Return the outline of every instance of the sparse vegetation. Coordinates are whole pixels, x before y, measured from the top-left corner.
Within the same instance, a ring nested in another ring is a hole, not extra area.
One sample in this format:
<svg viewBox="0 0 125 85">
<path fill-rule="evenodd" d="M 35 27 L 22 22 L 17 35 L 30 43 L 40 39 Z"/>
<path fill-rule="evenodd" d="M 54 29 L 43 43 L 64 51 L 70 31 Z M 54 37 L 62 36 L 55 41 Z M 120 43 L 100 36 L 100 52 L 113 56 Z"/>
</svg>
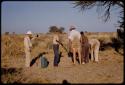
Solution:
<svg viewBox="0 0 125 85">
<path fill-rule="evenodd" d="M 40 53 L 44 52 L 48 52 L 48 54 L 46 54 L 46 58 L 47 58 L 50 64 L 49 64 L 48 68 L 44 69 L 40 68 L 40 60 L 37 60 L 35 64 L 30 68 L 29 69 L 24 67 L 25 59 L 24 47 L 23 43 L 24 35 L 18 35 L 18 34 L 11 36 L 13 35 L 2 35 L 1 46 L 1 67 L 2 73 L 1 77 L 2 83 L 57 83 L 59 82 L 60 83 L 67 78 L 69 82 L 74 83 L 121 83 L 123 80 L 123 56 L 116 52 L 112 47 L 112 45 L 107 45 L 108 43 L 111 43 L 112 44 L 113 38 L 116 37 L 117 34 L 115 32 L 111 33 L 88 33 L 89 32 L 86 33 L 89 38 L 96 38 L 102 41 L 101 46 L 104 47 L 105 50 L 99 52 L 99 60 L 100 60 L 99 64 L 98 64 L 91 62 L 83 66 L 84 65 L 79 65 L 73 66 L 70 58 L 67 57 L 67 54 L 65 50 L 61 45 L 60 48 L 60 52 L 62 52 L 60 61 L 59 66 L 57 69 L 53 67 L 53 58 L 52 39 L 52 33 L 48 34 L 39 34 L 39 37 L 38 37 L 33 40 L 32 41 L 33 45 L 32 52 L 31 51 L 32 56 L 31 60 L 38 56 Z M 60 34 L 61 41 L 65 47 L 66 49 L 67 47 L 67 34 Z M 105 45 L 106 45 L 110 48 L 109 50 Z M 94 76 L 92 77 L 91 77 L 91 81 L 89 76 Z M 95 71 L 92 70 L 95 69 Z M 84 76 L 84 77 L 82 76 L 83 74 Z M 104 80 L 107 79 L 107 81 Z M 122 56 L 120 57 L 117 56 Z M 116 78 L 118 77 L 119 79 Z M 96 76 L 96 80 L 95 78 Z"/>
</svg>

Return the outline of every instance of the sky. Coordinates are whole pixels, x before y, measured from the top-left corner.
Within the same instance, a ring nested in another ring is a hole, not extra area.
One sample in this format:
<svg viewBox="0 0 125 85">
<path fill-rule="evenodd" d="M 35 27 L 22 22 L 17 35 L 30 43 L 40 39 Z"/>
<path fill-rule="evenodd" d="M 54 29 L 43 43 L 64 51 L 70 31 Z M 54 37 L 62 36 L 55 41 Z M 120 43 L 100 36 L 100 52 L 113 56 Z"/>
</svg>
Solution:
<svg viewBox="0 0 125 85">
<path fill-rule="evenodd" d="M 85 12 L 80 11 L 80 8 L 76 7 L 75 9 L 74 6 L 75 6 L 72 1 L 4 1 L 2 2 L 1 13 L 1 29 L 2 33 L 6 32 L 25 33 L 29 30 L 30 30 L 34 33 L 44 33 L 48 32 L 50 26 L 64 27 L 65 28 L 65 32 L 67 32 L 71 25 L 74 25 L 77 29 L 79 31 L 98 32 L 115 32 L 116 30 L 116 26 L 118 18 L 118 12 L 113 12 L 109 21 L 105 23 L 102 20 L 96 11 L 96 9 L 94 8 L 90 10 L 84 11 Z"/>
</svg>

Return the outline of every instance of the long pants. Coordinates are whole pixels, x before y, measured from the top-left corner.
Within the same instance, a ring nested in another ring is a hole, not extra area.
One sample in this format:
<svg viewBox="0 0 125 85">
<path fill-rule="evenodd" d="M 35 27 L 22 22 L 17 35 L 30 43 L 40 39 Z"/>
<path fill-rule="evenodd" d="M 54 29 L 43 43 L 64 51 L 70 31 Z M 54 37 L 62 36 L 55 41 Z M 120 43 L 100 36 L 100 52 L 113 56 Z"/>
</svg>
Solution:
<svg viewBox="0 0 125 85">
<path fill-rule="evenodd" d="M 59 59 L 59 45 L 57 44 L 53 44 L 54 56 L 54 66 L 57 65 L 58 65 Z"/>
<path fill-rule="evenodd" d="M 89 47 L 90 47 L 89 43 L 85 43 L 85 44 L 81 46 L 81 56 L 82 62 L 87 63 L 89 62 Z"/>
<path fill-rule="evenodd" d="M 26 55 L 25 65 L 26 67 L 30 67 L 30 59 L 31 55 L 30 51 L 25 51 Z"/>
<path fill-rule="evenodd" d="M 100 44 L 98 44 L 93 48 L 91 48 L 91 60 L 94 61 L 92 60 L 99 61 L 98 56 Z M 94 55 L 94 56 L 93 57 L 93 55 Z"/>
</svg>

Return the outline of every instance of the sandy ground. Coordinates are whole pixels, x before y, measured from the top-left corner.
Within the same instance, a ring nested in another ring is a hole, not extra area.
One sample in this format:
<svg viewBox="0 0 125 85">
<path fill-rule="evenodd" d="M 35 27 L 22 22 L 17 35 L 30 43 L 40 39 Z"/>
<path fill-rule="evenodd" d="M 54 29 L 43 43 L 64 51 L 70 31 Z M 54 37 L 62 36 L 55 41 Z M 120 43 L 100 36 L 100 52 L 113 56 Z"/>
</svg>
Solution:
<svg viewBox="0 0 125 85">
<path fill-rule="evenodd" d="M 88 84 L 93 83 L 91 84 L 100 83 L 107 83 L 105 84 L 111 83 L 115 84 L 119 83 L 123 83 L 123 62 L 123 55 L 121 55 L 114 51 L 114 49 L 107 49 L 107 50 L 99 52 L 99 60 L 101 60 L 97 63 L 91 61 L 88 63 L 80 66 L 78 62 L 75 66 L 72 62 L 70 58 L 64 53 L 62 53 L 62 56 L 58 67 L 53 67 L 53 60 L 52 51 L 51 54 L 46 54 L 46 58 L 47 58 L 49 62 L 49 66 L 46 68 L 41 68 L 40 65 L 40 61 L 38 58 L 37 63 L 33 64 L 33 66 L 29 68 L 26 68 L 24 67 L 25 57 L 17 58 L 18 59 L 12 58 L 8 59 L 8 62 L 1 61 L 6 65 L 2 65 L 2 70 L 1 81 L 4 83 L 66 83 L 73 84 L 75 83 L 80 84 L 78 83 L 86 84 L 86 83 Z M 32 60 L 34 57 L 31 59 Z"/>
</svg>

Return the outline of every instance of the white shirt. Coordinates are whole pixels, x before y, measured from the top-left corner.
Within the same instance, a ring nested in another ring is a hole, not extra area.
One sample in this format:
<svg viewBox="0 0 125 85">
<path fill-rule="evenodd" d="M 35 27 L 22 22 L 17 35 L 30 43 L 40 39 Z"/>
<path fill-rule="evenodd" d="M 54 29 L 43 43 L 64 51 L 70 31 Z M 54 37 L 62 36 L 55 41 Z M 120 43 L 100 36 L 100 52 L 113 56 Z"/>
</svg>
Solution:
<svg viewBox="0 0 125 85">
<path fill-rule="evenodd" d="M 72 41 L 75 39 L 79 39 L 80 40 L 81 35 L 79 31 L 73 30 L 71 32 L 70 30 L 69 37 L 68 38 Z"/>
<path fill-rule="evenodd" d="M 24 39 L 24 42 L 25 50 L 28 50 L 29 52 L 30 48 L 31 46 L 32 48 L 32 44 L 30 39 L 27 35 Z"/>
<path fill-rule="evenodd" d="M 54 36 L 53 36 L 53 44 L 58 44 L 58 42 L 57 41 L 59 41 L 59 36 L 55 34 L 54 34 Z M 57 40 L 57 41 L 56 40 Z"/>
</svg>

